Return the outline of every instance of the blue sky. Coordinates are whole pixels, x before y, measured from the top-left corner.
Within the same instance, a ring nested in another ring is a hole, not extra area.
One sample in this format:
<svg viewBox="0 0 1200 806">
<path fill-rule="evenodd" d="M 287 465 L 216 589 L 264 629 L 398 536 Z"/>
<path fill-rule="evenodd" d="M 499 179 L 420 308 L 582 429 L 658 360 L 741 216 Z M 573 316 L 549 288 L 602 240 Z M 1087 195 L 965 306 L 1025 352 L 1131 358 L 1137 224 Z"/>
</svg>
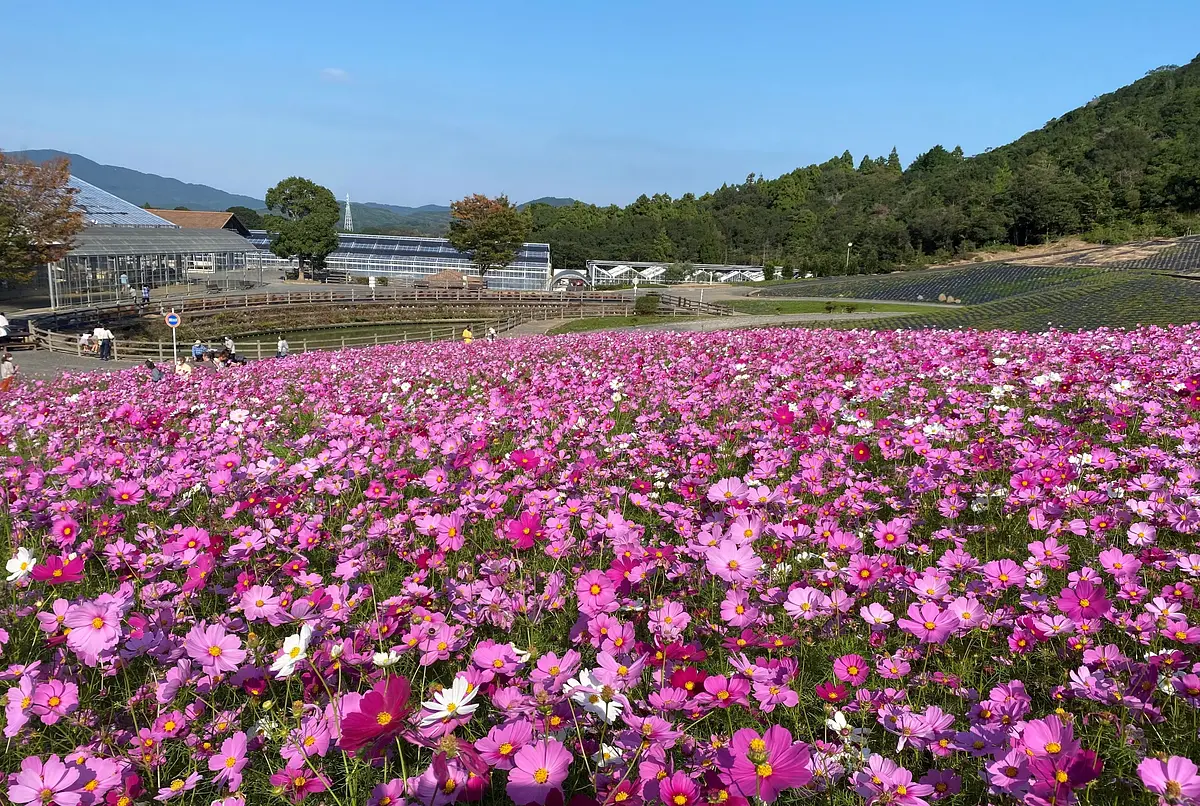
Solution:
<svg viewBox="0 0 1200 806">
<path fill-rule="evenodd" d="M 750 171 L 772 176 L 839 154 L 885 154 L 895 145 L 906 164 L 933 144 L 961 145 L 968 154 L 997 146 L 1162 64 L 1187 63 L 1200 51 L 1200 4 L 1192 0 L 1134 3 L 1127 0 L 970 2 L 829 2 L 734 0 L 558 0 L 554 2 L 328 2 L 184 3 L 123 0 L 110 4 L 66 1 L 60 4 L 11 3 L 3 15 L 4 45 L 0 50 L 0 149 L 57 148 L 93 159 L 256 196 L 285 175 L 302 174 L 356 200 L 408 204 L 444 203 L 471 192 L 506 193 L 516 202 L 551 195 L 624 205 L 643 192 L 698 193 L 744 179 Z"/>
</svg>

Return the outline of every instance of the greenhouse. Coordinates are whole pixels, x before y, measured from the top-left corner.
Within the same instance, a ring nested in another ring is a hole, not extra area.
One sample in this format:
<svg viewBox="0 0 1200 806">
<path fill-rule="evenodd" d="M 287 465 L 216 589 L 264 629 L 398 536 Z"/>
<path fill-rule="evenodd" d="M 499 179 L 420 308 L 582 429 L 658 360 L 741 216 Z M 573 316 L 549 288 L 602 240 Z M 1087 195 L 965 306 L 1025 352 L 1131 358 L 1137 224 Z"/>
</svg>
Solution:
<svg viewBox="0 0 1200 806">
<path fill-rule="evenodd" d="M 479 276 L 468 256 L 454 249 L 446 239 L 437 238 L 339 233 L 339 248 L 325 259 L 325 271 L 366 277 L 371 276 L 413 282 L 452 268 L 466 275 Z M 549 244 L 525 243 L 521 248 L 515 260 L 506 267 L 490 270 L 487 275 L 487 286 L 494 289 L 525 290 L 545 290 L 552 275 Z M 259 269 L 279 271 L 295 270 L 296 261 L 277 257 L 269 251 L 270 237 L 264 230 L 251 231 L 251 243 L 258 247 L 258 251 L 248 257 L 248 269 L 252 272 Z"/>
<path fill-rule="evenodd" d="M 72 176 L 69 183 L 76 190 L 74 204 L 83 213 L 86 227 L 74 238 L 73 248 L 65 258 L 49 265 L 37 278 L 42 293 L 48 294 L 51 307 L 104 303 L 140 297 L 142 288 L 147 286 L 157 293 L 181 291 L 199 282 L 223 290 L 245 282 L 246 253 L 255 252 L 254 246 L 235 232 L 221 229 L 186 229 Z"/>
</svg>

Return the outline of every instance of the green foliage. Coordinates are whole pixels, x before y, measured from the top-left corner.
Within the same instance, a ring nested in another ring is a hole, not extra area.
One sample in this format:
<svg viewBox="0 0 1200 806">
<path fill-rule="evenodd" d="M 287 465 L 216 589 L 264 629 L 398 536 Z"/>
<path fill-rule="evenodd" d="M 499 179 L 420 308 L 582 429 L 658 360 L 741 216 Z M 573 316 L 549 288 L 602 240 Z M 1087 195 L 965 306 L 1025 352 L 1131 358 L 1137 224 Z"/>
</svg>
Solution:
<svg viewBox="0 0 1200 806">
<path fill-rule="evenodd" d="M 769 264 L 763 265 L 763 270 L 764 280 L 769 281 L 773 281 L 775 278 L 775 267 Z"/>
<path fill-rule="evenodd" d="M 319 269 L 325 257 L 338 247 L 337 225 L 339 213 L 338 203 L 330 190 L 302 177 L 289 177 L 269 190 L 266 195 L 266 203 L 270 213 L 262 220 L 266 228 L 275 234 L 271 243 L 271 253 L 283 258 L 297 257 L 299 261 L 299 275 L 303 279 L 305 263 Z"/>
<path fill-rule="evenodd" d="M 659 306 L 660 299 L 658 294 L 645 294 L 637 298 L 634 305 L 634 311 L 635 315 L 642 316 L 652 315 L 657 313 Z"/>
<path fill-rule="evenodd" d="M 448 238 L 454 248 L 470 256 L 481 277 L 485 277 L 488 271 L 509 265 L 514 259 L 525 240 L 529 230 L 529 217 L 510 203 L 504 195 L 491 199 L 478 193 L 451 204 L 451 220 Z"/>
<path fill-rule="evenodd" d="M 855 243 L 850 269 L 869 274 L 968 254 L 983 244 L 1027 245 L 1045 242 L 1070 233 L 1093 232 L 1102 240 L 1175 229 L 1179 218 L 1200 212 L 1200 58 L 1183 67 L 1158 69 L 1135 83 L 1070 112 L 1006 146 L 967 159 L 960 148 L 934 146 L 904 169 L 894 148 L 888 157 L 855 159 L 848 154 L 768 180 L 752 174 L 741 184 L 727 185 L 701 196 L 643 195 L 626 208 L 600 207 L 579 203 L 560 207 L 532 205 L 533 239 L 550 243 L 555 269 L 582 269 L 587 258 L 757 264 L 769 243 L 767 261 L 827 277 L 845 273 L 845 243 Z"/>
<path fill-rule="evenodd" d="M 244 206 L 234 206 L 227 209 L 226 212 L 233 213 L 246 229 L 263 229 L 264 225 L 262 215 L 255 210 Z"/>
</svg>

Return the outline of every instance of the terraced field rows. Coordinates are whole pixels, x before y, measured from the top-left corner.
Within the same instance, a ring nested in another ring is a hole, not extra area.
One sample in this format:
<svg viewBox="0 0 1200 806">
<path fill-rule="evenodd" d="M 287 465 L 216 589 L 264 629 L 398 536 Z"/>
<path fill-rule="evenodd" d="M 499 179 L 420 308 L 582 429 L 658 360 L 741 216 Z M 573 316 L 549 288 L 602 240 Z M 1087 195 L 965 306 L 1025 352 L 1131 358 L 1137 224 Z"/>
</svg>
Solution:
<svg viewBox="0 0 1200 806">
<path fill-rule="evenodd" d="M 1071 285 L 1012 296 L 982 304 L 955 309 L 943 309 L 902 317 L 857 324 L 891 329 L 895 328 L 958 327 L 984 329 L 1007 329 L 1030 332 L 1047 330 L 1051 326 L 1062 329 L 1182 324 L 1200 321 L 1200 281 L 1178 279 L 1143 271 L 1100 273 Z"/>
<path fill-rule="evenodd" d="M 770 296 L 813 297 L 847 297 L 901 301 L 936 301 L 941 293 L 960 299 L 967 305 L 983 303 L 1070 284 L 1104 273 L 1105 269 L 1090 267 L 1046 267 L 999 263 L 953 270 L 909 272 L 899 274 L 821 279 L 774 287 L 769 292 Z"/>
</svg>

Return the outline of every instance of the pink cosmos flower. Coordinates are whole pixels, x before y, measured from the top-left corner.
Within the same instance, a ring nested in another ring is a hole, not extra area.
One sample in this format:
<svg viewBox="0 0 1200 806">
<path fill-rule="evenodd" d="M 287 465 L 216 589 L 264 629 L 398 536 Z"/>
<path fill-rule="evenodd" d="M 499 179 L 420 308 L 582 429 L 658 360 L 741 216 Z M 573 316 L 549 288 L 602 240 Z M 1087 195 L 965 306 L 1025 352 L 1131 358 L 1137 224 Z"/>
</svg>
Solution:
<svg viewBox="0 0 1200 806">
<path fill-rule="evenodd" d="M 896 624 L 906 632 L 919 639 L 921 643 L 944 643 L 960 622 L 952 613 L 941 610 L 933 601 L 920 605 L 914 603 L 909 606 L 906 618 L 899 619 Z"/>
<path fill-rule="evenodd" d="M 848 654 L 839 657 L 834 661 L 833 668 L 834 675 L 840 680 L 856 686 L 860 686 L 869 678 L 870 668 L 867 661 L 862 656 L 855 654 Z"/>
<path fill-rule="evenodd" d="M 552 791 L 561 793 L 561 785 L 566 780 L 572 760 L 572 754 L 556 739 L 548 738 L 543 741 L 527 745 L 515 753 L 505 792 L 517 806 L 532 804 L 544 805 Z"/>
<path fill-rule="evenodd" d="M 126 506 L 135 506 L 143 500 L 145 492 L 137 482 L 126 480 L 122 480 L 117 482 L 109 488 L 109 494 L 113 501 L 119 505 Z"/>
<path fill-rule="evenodd" d="M 678 770 L 669 776 L 659 781 L 659 800 L 666 806 L 696 806 L 700 801 L 700 789 L 685 772 Z"/>
<path fill-rule="evenodd" d="M 44 683 L 38 684 L 34 691 L 32 708 L 32 712 L 38 716 L 43 724 L 52 725 L 75 710 L 79 705 L 78 686 L 73 682 L 57 680 L 51 680 Z"/>
<path fill-rule="evenodd" d="M 208 765 L 209 770 L 216 773 L 213 780 L 218 784 L 227 784 L 230 791 L 236 792 L 240 787 L 242 780 L 242 771 L 248 762 L 246 753 L 247 749 L 247 734 L 239 731 L 223 741 L 218 753 L 209 758 Z"/>
<path fill-rule="evenodd" d="M 750 544 L 740 545 L 729 539 L 721 541 L 716 547 L 709 548 L 706 553 L 706 567 L 708 571 L 722 580 L 733 583 L 744 583 L 752 580 L 762 564 L 762 560 L 756 555 Z"/>
<path fill-rule="evenodd" d="M 241 640 L 236 635 L 228 634 L 223 626 L 198 624 L 189 629 L 184 646 L 189 657 L 198 662 L 206 674 L 213 675 L 236 671 L 247 654 L 241 647 Z"/>
<path fill-rule="evenodd" d="M 1138 766 L 1138 774 L 1146 788 L 1160 796 L 1160 804 L 1180 804 L 1200 800 L 1200 773 L 1195 763 L 1184 757 L 1172 756 L 1165 761 L 1150 757 L 1143 759 Z"/>
<path fill-rule="evenodd" d="M 486 736 L 475 742 L 475 749 L 489 766 L 502 770 L 512 770 L 516 753 L 532 742 L 533 726 L 529 721 L 523 719 L 505 725 L 492 727 Z"/>
<path fill-rule="evenodd" d="M 291 796 L 293 801 L 298 802 L 304 799 L 307 795 L 324 791 L 328 788 L 328 784 L 323 777 L 314 773 L 306 767 L 289 765 L 285 768 L 271 775 L 269 780 L 272 785 L 280 787 Z"/>
<path fill-rule="evenodd" d="M 758 798 L 767 803 L 773 803 L 783 790 L 807 785 L 813 779 L 809 746 L 802 742 L 793 742 L 792 734 L 785 728 L 776 724 L 761 734 L 750 728 L 741 729 L 734 734 L 729 746 L 718 754 L 719 774 L 732 790 L 748 800 Z"/>
<path fill-rule="evenodd" d="M 52 755 L 43 763 L 37 756 L 29 756 L 22 760 L 20 769 L 12 778 L 7 793 L 9 799 L 16 804 L 39 804 L 43 806 L 78 806 L 83 796 L 80 768 L 64 764 L 58 755 Z"/>
<path fill-rule="evenodd" d="M 591 570 L 580 576 L 575 585 L 575 592 L 579 599 L 580 612 L 590 615 L 613 611 L 617 609 L 615 586 L 601 570 Z"/>
<path fill-rule="evenodd" d="M 67 637 L 67 645 L 77 653 L 87 666 L 96 666 L 101 654 L 116 647 L 120 639 L 121 633 L 119 612 L 114 605 L 91 602 L 84 602 L 68 608 L 62 624 L 71 630 Z"/>
</svg>

